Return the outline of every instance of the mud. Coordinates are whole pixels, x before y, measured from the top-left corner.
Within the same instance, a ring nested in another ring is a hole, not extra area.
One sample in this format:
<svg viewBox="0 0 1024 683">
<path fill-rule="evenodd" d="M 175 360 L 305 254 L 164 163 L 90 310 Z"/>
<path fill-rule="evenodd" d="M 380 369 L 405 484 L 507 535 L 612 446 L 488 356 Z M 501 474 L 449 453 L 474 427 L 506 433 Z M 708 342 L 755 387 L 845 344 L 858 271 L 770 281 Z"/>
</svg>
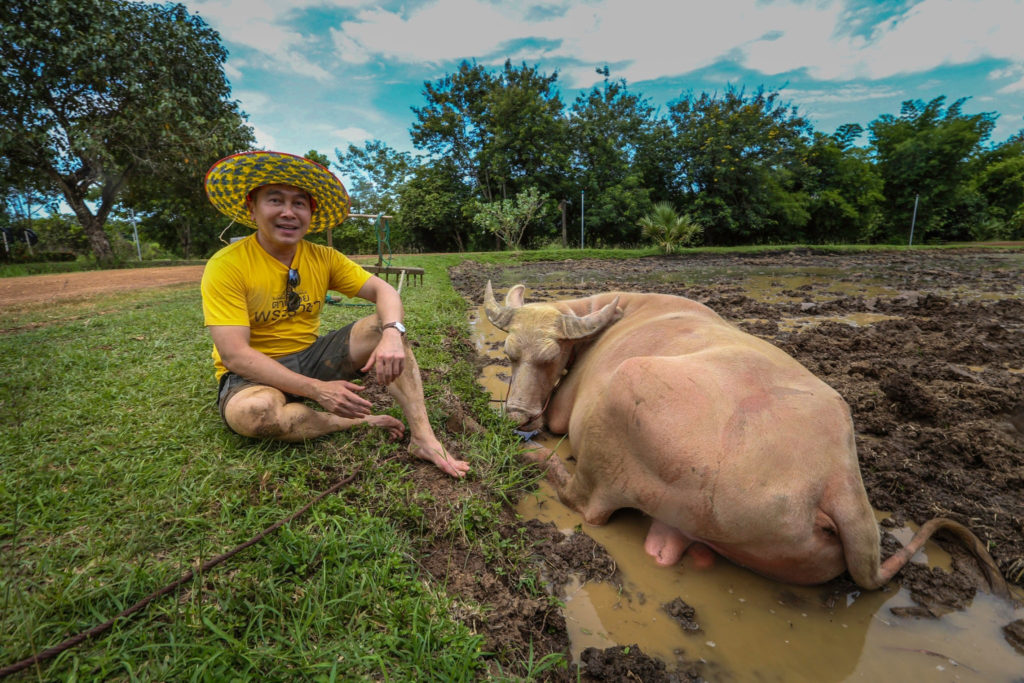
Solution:
<svg viewBox="0 0 1024 683">
<path fill-rule="evenodd" d="M 704 303 L 744 330 L 778 345 L 839 391 L 852 408 L 863 477 L 872 505 L 893 514 L 883 525 L 883 557 L 900 545 L 885 528 L 945 515 L 967 525 L 987 544 L 1003 575 L 1019 588 L 1024 572 L 1024 360 L 1024 251 L 1011 249 L 876 253 L 839 255 L 805 250 L 762 255 L 708 255 L 620 261 L 582 260 L 497 267 L 467 262 L 449 271 L 454 285 L 472 304 L 479 304 L 488 278 L 500 292 L 521 281 L 529 286 L 528 300 L 574 298 L 611 290 L 657 292 L 681 295 Z M 910 591 L 916 605 L 898 615 L 932 619 L 970 603 L 981 580 L 973 561 L 956 542 L 936 539 L 953 556 L 953 572 L 911 564 L 895 579 Z M 636 648 L 618 647 L 583 656 L 576 664 L 584 680 L 621 680 L 642 654 Z M 707 674 L 713 663 L 703 662 L 668 671 L 655 665 L 640 680 L 687 680 Z M 823 594 L 840 595 L 854 588 L 846 575 L 823 587 Z M 682 603 L 664 607 L 674 617 L 700 622 Z M 1019 649 L 1020 625 L 1007 624 L 1005 638 Z M 801 284 L 801 272 L 820 276 Z"/>
</svg>

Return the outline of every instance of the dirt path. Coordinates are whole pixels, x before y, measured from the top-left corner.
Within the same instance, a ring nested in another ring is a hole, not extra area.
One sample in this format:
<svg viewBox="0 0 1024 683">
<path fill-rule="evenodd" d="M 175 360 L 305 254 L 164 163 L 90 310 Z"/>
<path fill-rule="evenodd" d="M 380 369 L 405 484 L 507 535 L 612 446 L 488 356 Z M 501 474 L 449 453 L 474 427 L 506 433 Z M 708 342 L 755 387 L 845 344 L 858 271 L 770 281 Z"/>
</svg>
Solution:
<svg viewBox="0 0 1024 683">
<path fill-rule="evenodd" d="M 0 278 L 0 311 L 31 304 L 67 301 L 126 290 L 132 290 L 200 282 L 204 266 L 194 265 L 76 272 L 60 274 L 51 274 L 6 278 Z"/>
</svg>

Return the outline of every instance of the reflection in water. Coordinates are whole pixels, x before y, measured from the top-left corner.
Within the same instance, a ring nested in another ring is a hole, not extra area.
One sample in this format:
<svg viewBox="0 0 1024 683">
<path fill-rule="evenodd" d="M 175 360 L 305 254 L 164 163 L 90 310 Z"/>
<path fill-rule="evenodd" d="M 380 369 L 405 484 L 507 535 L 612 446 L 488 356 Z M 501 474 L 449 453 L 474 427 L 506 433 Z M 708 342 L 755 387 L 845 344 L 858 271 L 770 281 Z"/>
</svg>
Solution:
<svg viewBox="0 0 1024 683">
<path fill-rule="evenodd" d="M 896 617 L 889 608 L 914 605 L 906 591 L 887 589 L 836 596 L 824 587 L 798 587 L 767 580 L 716 555 L 712 568 L 698 569 L 688 554 L 677 567 L 659 568 L 642 548 L 649 521 L 637 511 L 621 510 L 605 526 L 587 526 L 579 515 L 562 505 L 549 487 L 544 483 L 537 492 L 521 501 L 517 511 L 525 517 L 553 523 L 566 534 L 579 527 L 609 552 L 622 572 L 622 588 L 605 583 L 571 584 L 565 588 L 565 613 L 575 660 L 585 648 L 637 644 L 646 653 L 667 663 L 707 661 L 706 675 L 710 680 L 813 682 L 846 681 L 1015 681 L 1024 673 L 1024 659 L 1005 641 L 1000 628 L 1016 618 L 1024 618 L 1024 609 L 1017 610 L 981 592 L 968 610 L 929 620 Z M 505 398 L 509 373 L 500 347 L 505 334 L 490 325 L 481 309 L 472 321 L 478 350 L 496 361 L 485 367 L 480 380 L 494 398 Z M 667 614 L 662 606 L 678 598 L 694 608 L 699 631 L 686 630 Z M 914 560 L 949 568 L 948 555 L 930 541 Z M 572 448 L 567 440 L 549 437 L 537 439 L 567 460 Z M 911 528 L 893 532 L 902 543 L 909 539 Z M 868 319 L 847 324 L 871 324 Z"/>
</svg>

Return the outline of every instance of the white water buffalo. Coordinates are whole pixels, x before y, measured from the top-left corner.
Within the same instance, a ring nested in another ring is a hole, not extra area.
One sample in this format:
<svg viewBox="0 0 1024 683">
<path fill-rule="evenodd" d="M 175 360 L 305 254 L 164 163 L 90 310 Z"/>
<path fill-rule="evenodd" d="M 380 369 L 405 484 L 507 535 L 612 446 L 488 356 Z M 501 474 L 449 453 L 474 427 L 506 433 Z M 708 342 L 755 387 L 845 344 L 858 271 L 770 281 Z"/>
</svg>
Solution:
<svg viewBox="0 0 1024 683">
<path fill-rule="evenodd" d="M 513 366 L 506 411 L 527 432 L 546 426 L 553 434 L 568 434 L 577 464 L 572 476 L 553 453 L 538 447 L 527 455 L 544 466 L 562 501 L 592 524 L 603 524 L 618 508 L 636 508 L 653 519 L 644 547 L 661 565 L 676 564 L 692 543 L 702 543 L 735 562 L 771 578 L 796 585 L 826 582 L 847 570 L 859 586 L 872 590 L 886 583 L 937 529 L 952 531 L 976 555 L 994 593 L 1009 596 L 1008 587 L 981 543 L 967 528 L 951 520 L 933 519 L 922 527 L 907 546 L 881 564 L 879 531 L 860 474 L 849 407 L 837 393 L 781 349 L 737 329 L 704 305 L 685 298 L 659 294 L 607 293 L 577 300 L 523 305 L 524 286 L 513 286 L 500 306 L 488 281 L 484 308 L 491 323 L 508 333 L 504 348 Z"/>
</svg>

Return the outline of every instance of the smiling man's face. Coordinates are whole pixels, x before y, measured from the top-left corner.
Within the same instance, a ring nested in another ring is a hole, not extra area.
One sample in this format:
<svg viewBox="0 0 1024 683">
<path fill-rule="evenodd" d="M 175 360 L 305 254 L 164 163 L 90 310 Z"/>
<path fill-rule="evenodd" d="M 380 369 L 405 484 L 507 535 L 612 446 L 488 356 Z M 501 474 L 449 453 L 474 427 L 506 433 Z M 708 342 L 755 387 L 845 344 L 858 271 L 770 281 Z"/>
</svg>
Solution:
<svg viewBox="0 0 1024 683">
<path fill-rule="evenodd" d="M 308 231 L 312 214 L 312 206 L 309 194 L 303 189 L 288 185 L 273 184 L 260 187 L 253 191 L 249 206 L 251 217 L 257 226 L 259 242 L 271 253 L 293 251 L 295 247 Z"/>
</svg>

